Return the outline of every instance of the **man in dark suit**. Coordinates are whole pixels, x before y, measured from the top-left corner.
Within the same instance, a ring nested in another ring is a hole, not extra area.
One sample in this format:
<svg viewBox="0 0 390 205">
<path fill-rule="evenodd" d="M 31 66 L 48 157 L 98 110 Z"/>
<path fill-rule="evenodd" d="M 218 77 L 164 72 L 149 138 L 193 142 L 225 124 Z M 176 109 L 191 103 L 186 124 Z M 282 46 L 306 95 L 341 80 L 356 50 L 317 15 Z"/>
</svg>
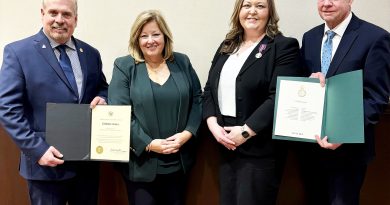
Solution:
<svg viewBox="0 0 390 205">
<path fill-rule="evenodd" d="M 57 103 L 89 103 L 93 107 L 98 104 L 106 104 L 107 90 L 107 84 L 102 69 L 100 54 L 96 49 L 72 36 L 77 23 L 77 0 L 43 0 L 41 12 L 43 27 L 38 34 L 5 46 L 3 62 L 0 72 L 0 120 L 1 124 L 9 134 L 21 151 L 20 165 L 19 169 L 20 173 L 28 182 L 31 204 L 51 204 L 55 205 L 76 204 L 97 204 L 98 176 L 98 164 L 90 162 L 83 163 L 79 162 L 65 162 L 61 159 L 62 155 L 59 150 L 48 144 L 45 140 L 45 117 L 46 103 L 50 102 Z"/>
<path fill-rule="evenodd" d="M 300 150 L 303 175 L 309 202 L 311 204 L 330 204 L 334 205 L 349 204 L 359 204 L 359 193 L 364 181 L 367 165 L 374 157 L 374 125 L 378 122 L 380 114 L 384 111 L 389 101 L 390 83 L 390 36 L 388 32 L 379 27 L 358 18 L 351 11 L 352 0 L 317 0 L 319 14 L 325 23 L 314 28 L 304 34 L 301 50 L 305 65 L 312 77 L 319 78 L 323 86 L 326 78 L 346 72 L 363 69 L 363 89 L 365 144 L 332 144 L 327 141 L 327 137 L 321 138 L 317 136 L 318 144 L 300 144 L 305 148 Z"/>
</svg>

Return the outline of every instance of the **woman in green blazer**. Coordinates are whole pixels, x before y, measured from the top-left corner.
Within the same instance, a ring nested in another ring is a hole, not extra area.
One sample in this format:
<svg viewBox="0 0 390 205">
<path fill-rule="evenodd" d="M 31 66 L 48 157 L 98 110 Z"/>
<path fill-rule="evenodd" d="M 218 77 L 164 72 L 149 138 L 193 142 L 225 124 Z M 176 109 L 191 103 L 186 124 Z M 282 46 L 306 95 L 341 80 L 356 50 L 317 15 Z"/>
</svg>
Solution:
<svg viewBox="0 0 390 205">
<path fill-rule="evenodd" d="M 120 57 L 115 60 L 112 79 L 109 88 L 109 104 L 116 105 L 132 105 L 131 128 L 131 152 L 129 163 L 121 168 L 127 187 L 129 203 L 133 205 L 142 204 L 183 204 L 186 176 L 194 160 L 194 138 L 201 122 L 201 89 L 199 80 L 187 56 L 172 51 L 172 35 L 165 21 L 159 12 L 154 10 L 150 10 L 141 13 L 137 18 L 132 27 L 130 36 L 129 47 L 130 55 Z"/>
</svg>

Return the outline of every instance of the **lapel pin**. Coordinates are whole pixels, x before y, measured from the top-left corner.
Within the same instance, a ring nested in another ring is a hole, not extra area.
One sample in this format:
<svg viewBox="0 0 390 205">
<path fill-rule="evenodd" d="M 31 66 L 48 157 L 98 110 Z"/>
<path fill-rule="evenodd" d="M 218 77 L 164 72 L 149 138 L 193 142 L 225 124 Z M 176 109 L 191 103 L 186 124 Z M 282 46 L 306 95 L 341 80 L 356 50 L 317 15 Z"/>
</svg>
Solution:
<svg viewBox="0 0 390 205">
<path fill-rule="evenodd" d="M 79 49 L 82 54 L 83 50 L 83 49 L 81 48 Z"/>
<path fill-rule="evenodd" d="M 47 47 L 46 46 L 44 43 L 42 46 L 43 49 Z"/>
<path fill-rule="evenodd" d="M 263 54 L 262 53 L 266 48 L 267 45 L 266 44 L 262 44 L 259 46 L 259 50 L 258 53 L 256 53 L 255 57 L 259 59 L 260 58 L 261 58 Z"/>
</svg>

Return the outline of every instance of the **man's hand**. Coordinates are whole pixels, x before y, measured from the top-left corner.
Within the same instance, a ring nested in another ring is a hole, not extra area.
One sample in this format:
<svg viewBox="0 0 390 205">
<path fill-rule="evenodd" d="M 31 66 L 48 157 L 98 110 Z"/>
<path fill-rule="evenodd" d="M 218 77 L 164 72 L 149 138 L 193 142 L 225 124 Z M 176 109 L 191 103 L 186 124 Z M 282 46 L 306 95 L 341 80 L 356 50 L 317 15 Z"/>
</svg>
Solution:
<svg viewBox="0 0 390 205">
<path fill-rule="evenodd" d="M 97 96 L 91 101 L 90 106 L 91 110 L 92 109 L 96 107 L 96 105 L 107 105 L 107 104 L 104 98 L 100 97 L 101 96 Z"/>
<path fill-rule="evenodd" d="M 322 140 L 317 134 L 315 137 L 317 141 L 317 142 L 322 148 L 334 150 L 341 146 L 343 144 L 337 144 L 329 143 L 327 139 L 329 138 L 326 135 Z"/>
<path fill-rule="evenodd" d="M 58 158 L 60 158 L 64 157 L 63 156 L 57 149 L 52 146 L 49 147 L 49 148 L 40 159 L 39 162 L 38 160 L 39 165 L 44 166 L 56 167 L 57 165 L 65 163 L 63 162 L 65 161 Z"/>
<path fill-rule="evenodd" d="M 324 77 L 323 73 L 319 72 L 315 73 L 312 73 L 310 76 L 310 78 L 318 78 L 320 81 L 321 86 L 324 87 L 326 82 L 325 75 Z"/>
</svg>

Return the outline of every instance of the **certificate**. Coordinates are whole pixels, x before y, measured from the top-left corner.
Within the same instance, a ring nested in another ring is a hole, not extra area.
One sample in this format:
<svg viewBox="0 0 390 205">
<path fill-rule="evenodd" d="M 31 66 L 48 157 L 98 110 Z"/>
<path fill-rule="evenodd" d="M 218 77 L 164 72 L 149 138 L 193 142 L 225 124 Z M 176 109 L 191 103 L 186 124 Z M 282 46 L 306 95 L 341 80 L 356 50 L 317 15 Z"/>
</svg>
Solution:
<svg viewBox="0 0 390 205">
<path fill-rule="evenodd" d="M 315 135 L 320 135 L 321 133 L 323 113 L 325 92 L 325 87 L 321 87 L 319 83 L 287 80 L 281 80 L 279 87 L 279 95 L 276 116 L 276 122 L 274 131 L 275 135 L 287 136 L 291 137 L 315 140 Z"/>
<path fill-rule="evenodd" d="M 91 136 L 91 159 L 98 160 L 106 160 L 125 161 L 129 161 L 130 135 L 130 126 L 131 106 L 96 106 L 92 111 Z"/>
<path fill-rule="evenodd" d="M 315 135 L 323 137 L 328 136 L 329 143 L 364 143 L 364 124 L 362 71 L 358 70 L 334 76 L 327 79 L 325 87 L 321 87 L 318 79 L 311 78 L 291 77 L 278 77 L 274 116 L 273 138 L 276 139 L 298 141 L 316 142 Z"/>
<path fill-rule="evenodd" d="M 93 109 L 89 108 L 89 104 L 74 104 L 48 103 L 46 111 L 46 140 L 48 144 L 57 148 L 64 156 L 64 160 L 73 161 L 93 160 L 104 161 L 119 161 L 128 162 L 130 153 L 130 134 L 131 112 L 131 106 L 125 106 L 99 105 Z"/>
</svg>

